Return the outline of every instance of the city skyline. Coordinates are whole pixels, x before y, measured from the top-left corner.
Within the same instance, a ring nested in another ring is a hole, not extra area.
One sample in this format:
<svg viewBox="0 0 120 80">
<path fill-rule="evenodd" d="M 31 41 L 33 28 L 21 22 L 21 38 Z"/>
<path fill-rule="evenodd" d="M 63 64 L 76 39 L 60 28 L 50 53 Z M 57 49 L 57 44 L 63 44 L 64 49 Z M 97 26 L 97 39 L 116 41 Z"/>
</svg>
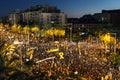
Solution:
<svg viewBox="0 0 120 80">
<path fill-rule="evenodd" d="M 29 7 L 31 6 L 38 5 L 46 5 L 46 4 L 48 5 L 55 6 L 63 12 L 67 14 L 69 18 L 70 17 L 74 17 L 78 18 L 86 14 L 90 14 L 97 13 L 101 12 L 101 10 L 109 10 L 116 9 L 120 9 L 120 4 L 119 6 L 120 1 L 118 0 L 114 1 L 114 0 L 91 0 L 93 1 L 87 0 L 74 0 L 76 1 L 70 0 L 65 0 L 67 1 L 63 0 L 39 0 L 41 1 L 37 0 L 39 1 L 35 0 L 37 1 L 33 0 L 24 0 L 26 1 L 20 0 L 2 0 L 0 4 L 0 8 L 1 12 L 0 13 L 0 17 L 3 16 L 5 16 L 12 11 L 16 10 L 17 9 L 24 10 Z"/>
</svg>

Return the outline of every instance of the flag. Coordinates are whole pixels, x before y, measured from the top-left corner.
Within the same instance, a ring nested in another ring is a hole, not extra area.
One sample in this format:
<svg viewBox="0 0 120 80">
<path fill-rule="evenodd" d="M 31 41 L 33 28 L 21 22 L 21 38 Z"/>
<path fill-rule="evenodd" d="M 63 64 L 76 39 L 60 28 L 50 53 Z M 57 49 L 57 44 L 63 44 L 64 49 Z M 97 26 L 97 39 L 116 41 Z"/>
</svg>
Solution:
<svg viewBox="0 0 120 80">
<path fill-rule="evenodd" d="M 33 57 L 33 54 L 30 54 L 29 60 L 30 58 L 30 61 Z"/>
<path fill-rule="evenodd" d="M 47 53 L 54 52 L 60 51 L 59 50 L 59 48 L 53 48 L 55 49 L 51 49 L 47 51 Z"/>
<path fill-rule="evenodd" d="M 105 80 L 105 78 L 103 77 L 101 77 L 101 80 Z"/>
<path fill-rule="evenodd" d="M 34 50 L 33 50 L 30 48 L 27 49 L 27 54 L 29 55 L 29 59 L 32 59 L 33 57 Z"/>
<path fill-rule="evenodd" d="M 27 49 L 27 54 L 29 55 L 35 53 L 33 52 L 35 51 L 30 48 Z"/>
<path fill-rule="evenodd" d="M 15 50 L 15 46 L 13 45 L 11 45 L 7 48 L 11 51 L 14 51 Z"/>
</svg>

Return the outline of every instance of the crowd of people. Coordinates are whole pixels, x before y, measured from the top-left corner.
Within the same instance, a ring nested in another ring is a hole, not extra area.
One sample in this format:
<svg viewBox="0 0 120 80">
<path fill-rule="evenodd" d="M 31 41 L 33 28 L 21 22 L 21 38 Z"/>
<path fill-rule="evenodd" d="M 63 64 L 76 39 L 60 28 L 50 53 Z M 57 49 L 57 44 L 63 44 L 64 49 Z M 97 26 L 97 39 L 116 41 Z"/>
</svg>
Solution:
<svg viewBox="0 0 120 80">
<path fill-rule="evenodd" d="M 69 40 L 65 39 L 60 39 L 60 41 L 54 42 L 53 43 L 52 38 L 47 41 L 48 42 L 44 41 L 48 38 L 40 38 L 40 36 L 36 36 L 35 34 L 31 33 L 27 34 L 14 32 L 9 29 L 5 28 L 1 28 L 0 31 L 0 42 L 5 41 L 5 46 L 8 47 L 9 45 L 13 45 L 15 47 L 11 47 L 15 49 L 7 49 L 10 50 L 13 52 L 8 51 L 7 52 L 8 54 L 12 56 L 13 54 L 11 53 L 14 52 L 22 57 L 22 64 L 20 65 L 24 65 L 24 60 L 27 62 L 33 60 L 35 64 L 34 64 L 30 67 L 31 69 L 29 70 L 30 75 L 36 75 L 35 77 L 31 77 L 37 80 L 42 79 L 51 79 L 56 80 L 54 79 L 65 80 L 70 80 L 74 79 L 81 80 L 79 79 L 94 80 L 119 80 L 120 78 L 120 67 L 118 65 L 114 65 L 109 57 L 112 53 L 113 50 L 109 50 L 107 53 L 105 46 L 102 41 L 96 40 L 97 41 L 88 40 L 76 42 L 70 42 Z M 46 59 L 46 60 L 36 63 L 37 61 L 45 59 Z M 55 57 L 50 59 L 47 60 L 46 58 L 49 58 L 50 57 Z M 13 43 L 18 42 L 15 44 Z"/>
</svg>

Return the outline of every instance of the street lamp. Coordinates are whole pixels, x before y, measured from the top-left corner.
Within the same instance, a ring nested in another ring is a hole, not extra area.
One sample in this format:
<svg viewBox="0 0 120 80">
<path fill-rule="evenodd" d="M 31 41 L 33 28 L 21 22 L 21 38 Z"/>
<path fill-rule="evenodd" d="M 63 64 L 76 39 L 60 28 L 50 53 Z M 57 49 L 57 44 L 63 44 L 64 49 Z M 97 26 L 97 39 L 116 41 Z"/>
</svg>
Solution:
<svg viewBox="0 0 120 80">
<path fill-rule="evenodd" d="M 28 39 L 28 46 L 30 41 L 29 40 L 30 35 L 29 30 L 29 18 L 30 20 L 29 16 L 30 12 L 28 12 L 27 15 L 27 23 L 28 33 L 28 37 L 27 35 Z"/>
<path fill-rule="evenodd" d="M 51 21 L 52 26 L 51 24 L 52 28 L 52 40 L 54 43 L 54 30 L 53 32 L 54 29 L 53 24 L 54 26 L 54 21 Z"/>
<path fill-rule="evenodd" d="M 114 35 L 115 39 L 114 46 L 114 53 L 116 53 L 116 41 L 117 43 L 116 38 L 116 33 L 109 33 L 113 35 Z"/>
<path fill-rule="evenodd" d="M 71 23 L 70 30 L 70 42 L 72 42 L 72 25 Z"/>
</svg>

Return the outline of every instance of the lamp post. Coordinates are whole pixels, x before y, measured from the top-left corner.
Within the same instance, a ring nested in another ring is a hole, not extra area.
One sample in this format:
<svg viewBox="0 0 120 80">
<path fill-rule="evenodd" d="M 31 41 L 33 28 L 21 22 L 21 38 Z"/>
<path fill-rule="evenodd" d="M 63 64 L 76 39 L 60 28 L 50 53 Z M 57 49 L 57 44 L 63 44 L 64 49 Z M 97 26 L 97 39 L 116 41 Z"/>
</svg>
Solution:
<svg viewBox="0 0 120 80">
<path fill-rule="evenodd" d="M 14 12 L 14 21 L 13 23 L 15 26 L 16 22 L 16 16 Z"/>
<path fill-rule="evenodd" d="M 70 30 L 70 42 L 72 42 L 72 25 L 71 23 Z"/>
<path fill-rule="evenodd" d="M 116 53 L 116 41 L 117 43 L 116 38 L 116 33 L 109 33 L 113 35 L 114 35 L 115 39 L 114 46 L 114 53 Z"/>
<path fill-rule="evenodd" d="M 30 38 L 29 27 L 27 25 L 28 31 L 28 44 L 29 46 Z"/>
<path fill-rule="evenodd" d="M 52 40 L 54 43 L 54 30 L 53 32 L 54 29 L 53 24 L 54 26 L 54 21 L 51 21 L 52 31 Z"/>
<path fill-rule="evenodd" d="M 29 32 L 29 16 L 30 12 L 28 12 L 27 15 L 27 24 L 28 34 L 27 38 L 28 36 L 28 45 L 30 41 L 29 40 L 30 35 Z"/>
<path fill-rule="evenodd" d="M 114 36 L 115 40 L 114 38 L 114 53 L 116 53 L 116 33 L 108 33 L 109 35 L 109 37 L 106 36 L 106 39 L 110 40 L 111 43 L 111 36 L 115 35 Z M 110 49 L 111 51 L 111 48 Z"/>
</svg>

